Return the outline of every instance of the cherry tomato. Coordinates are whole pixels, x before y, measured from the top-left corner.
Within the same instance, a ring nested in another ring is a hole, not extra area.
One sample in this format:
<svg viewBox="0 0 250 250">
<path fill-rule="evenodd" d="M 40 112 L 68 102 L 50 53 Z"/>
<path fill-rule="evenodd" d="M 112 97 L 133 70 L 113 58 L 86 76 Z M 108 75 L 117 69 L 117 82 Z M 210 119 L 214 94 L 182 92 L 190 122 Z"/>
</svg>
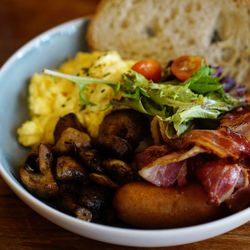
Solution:
<svg viewBox="0 0 250 250">
<path fill-rule="evenodd" d="M 152 80 L 153 82 L 157 82 L 161 80 L 161 67 L 160 63 L 156 60 L 150 59 L 146 59 L 138 62 L 132 66 L 132 70 L 136 71 L 136 72 L 141 74 L 147 78 L 148 80 Z"/>
<path fill-rule="evenodd" d="M 185 56 L 181 56 L 176 59 L 175 59 L 170 68 L 173 75 L 175 75 L 179 80 L 184 81 L 191 77 L 194 73 L 200 69 L 203 59 L 202 57 L 198 56 L 197 56 L 183 55 Z"/>
</svg>

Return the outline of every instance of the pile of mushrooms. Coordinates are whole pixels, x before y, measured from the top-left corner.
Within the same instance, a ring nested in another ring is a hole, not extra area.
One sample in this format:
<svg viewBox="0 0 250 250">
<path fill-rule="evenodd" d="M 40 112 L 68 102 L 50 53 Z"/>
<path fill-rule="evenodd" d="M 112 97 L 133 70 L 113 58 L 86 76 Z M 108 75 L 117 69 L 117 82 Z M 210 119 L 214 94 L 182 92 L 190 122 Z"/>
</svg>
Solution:
<svg viewBox="0 0 250 250">
<path fill-rule="evenodd" d="M 55 144 L 49 145 L 41 143 L 32 149 L 25 162 L 20 168 L 20 179 L 27 189 L 36 196 L 51 202 L 61 210 L 77 217 L 82 220 L 113 224 L 116 219 L 112 207 L 112 198 L 117 189 L 122 185 L 139 178 L 132 166 L 134 151 L 142 139 L 146 136 L 148 132 L 145 126 L 148 122 L 143 115 L 131 110 L 115 111 L 106 116 L 100 127 L 99 136 L 96 138 L 91 138 L 78 120 L 75 114 L 71 113 L 59 119 L 54 132 Z"/>
</svg>

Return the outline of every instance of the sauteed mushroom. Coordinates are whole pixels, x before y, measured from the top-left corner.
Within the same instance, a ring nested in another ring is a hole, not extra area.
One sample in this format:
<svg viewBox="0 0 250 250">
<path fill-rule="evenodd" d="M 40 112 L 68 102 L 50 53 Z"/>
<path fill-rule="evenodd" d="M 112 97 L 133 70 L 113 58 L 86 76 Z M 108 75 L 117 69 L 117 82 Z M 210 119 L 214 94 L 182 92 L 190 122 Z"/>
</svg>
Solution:
<svg viewBox="0 0 250 250">
<path fill-rule="evenodd" d="M 100 127 L 99 134 L 107 136 L 108 135 L 112 135 L 120 137 L 126 140 L 134 147 L 136 147 L 141 140 L 146 136 L 149 130 L 149 123 L 145 116 L 145 115 L 142 114 L 138 112 L 131 110 L 119 110 L 111 113 L 106 116 L 103 121 Z"/>
<path fill-rule="evenodd" d="M 78 130 L 81 131 L 83 130 L 83 127 L 79 121 L 77 117 L 74 113 L 70 113 L 66 115 L 62 117 L 61 116 L 57 123 L 55 128 L 54 133 L 55 141 L 59 141 L 58 140 L 65 129 L 69 128 L 70 127 Z"/>
<path fill-rule="evenodd" d="M 92 172 L 103 173 L 103 169 L 101 166 L 102 158 L 99 152 L 95 149 L 90 149 L 88 150 L 84 149 L 80 149 L 78 153 L 81 160 L 86 168 Z"/>
<path fill-rule="evenodd" d="M 124 184 L 129 182 L 135 179 L 134 173 L 132 169 L 128 164 L 123 161 L 116 159 L 108 159 L 102 162 L 102 164 L 105 170 L 112 180 L 114 180 L 119 184 Z"/>
<path fill-rule="evenodd" d="M 56 175 L 58 180 L 61 181 L 80 181 L 83 183 L 87 182 L 87 176 L 86 169 L 77 161 L 73 158 L 69 156 L 61 156 L 57 158 L 56 171 Z"/>
<path fill-rule="evenodd" d="M 77 204 L 76 197 L 71 193 L 62 193 L 58 199 L 60 207 L 65 211 L 76 216 L 78 218 L 82 220 L 89 221 L 93 220 L 92 219 L 92 213 L 87 209 Z"/>
<path fill-rule="evenodd" d="M 60 194 L 69 193 L 67 194 L 72 194 L 73 196 L 77 196 L 79 195 L 79 191 L 82 187 L 82 183 L 69 181 L 67 182 L 58 182 L 59 187 L 60 191 Z"/>
<path fill-rule="evenodd" d="M 108 177 L 106 175 L 94 173 L 90 173 L 92 174 L 89 174 L 89 178 L 94 182 L 102 186 L 103 186 L 116 189 L 116 188 L 120 187 L 117 184 Z"/>
<path fill-rule="evenodd" d="M 87 209 L 83 207 L 80 207 L 76 209 L 75 212 L 77 218 L 85 221 L 92 221 L 93 217 L 93 216 L 90 210 Z"/>
<path fill-rule="evenodd" d="M 105 189 L 101 188 L 102 187 L 95 186 L 91 185 L 93 186 L 89 186 L 83 187 L 83 188 L 80 195 L 79 202 L 80 206 L 90 210 L 93 216 L 92 221 L 97 221 L 101 219 L 101 216 L 103 212 L 106 208 L 109 202 L 109 198 Z"/>
<path fill-rule="evenodd" d="M 20 168 L 20 177 L 23 183 L 27 188 L 29 191 L 38 196 L 42 198 L 50 198 L 58 194 L 58 186 L 52 174 L 51 168 L 53 159 L 52 160 L 52 155 L 48 147 L 44 144 L 40 144 L 38 148 L 37 165 L 39 166 L 34 166 L 34 169 L 33 167 L 29 165 L 25 165 Z"/>
<path fill-rule="evenodd" d="M 96 141 L 96 146 L 101 149 L 105 151 L 105 154 L 110 155 L 114 155 L 118 158 L 121 159 L 125 159 L 130 157 L 132 152 L 132 150 L 131 146 L 127 140 L 123 139 L 120 137 L 112 135 L 101 135 L 103 136 L 99 136 Z"/>
<path fill-rule="evenodd" d="M 90 146 L 91 142 L 90 136 L 89 135 L 85 133 L 70 127 L 69 127 L 62 132 L 61 136 L 57 142 L 54 148 L 55 151 L 61 154 L 67 153 L 71 153 L 81 148 L 86 148 Z"/>
<path fill-rule="evenodd" d="M 108 214 L 108 210 L 112 209 L 112 205 L 111 199 L 118 186 L 133 180 L 134 176 L 132 168 L 120 159 L 132 160 L 132 147 L 137 143 L 132 139 L 131 133 L 132 129 L 129 124 L 127 129 L 122 127 L 133 115 L 123 118 L 123 122 L 118 134 L 111 128 L 108 134 L 103 133 L 97 139 L 91 139 L 87 133 L 83 132 L 83 128 L 73 113 L 60 118 L 57 124 L 54 133 L 56 143 L 50 148 L 44 144 L 40 144 L 37 149 L 32 151 L 26 161 L 25 166 L 21 167 L 20 174 L 22 180 L 24 184 L 31 192 L 40 197 L 48 199 L 53 197 L 53 201 L 64 211 L 81 219 L 87 221 L 99 221 L 106 222 L 111 219 L 105 219 L 104 216 Z M 135 128 L 135 133 L 140 133 L 139 137 L 141 138 L 141 132 Z M 107 160 L 111 155 L 117 159 L 112 159 Z M 116 126 L 112 121 L 110 126 Z M 122 111 L 117 113 L 123 115 Z"/>
</svg>

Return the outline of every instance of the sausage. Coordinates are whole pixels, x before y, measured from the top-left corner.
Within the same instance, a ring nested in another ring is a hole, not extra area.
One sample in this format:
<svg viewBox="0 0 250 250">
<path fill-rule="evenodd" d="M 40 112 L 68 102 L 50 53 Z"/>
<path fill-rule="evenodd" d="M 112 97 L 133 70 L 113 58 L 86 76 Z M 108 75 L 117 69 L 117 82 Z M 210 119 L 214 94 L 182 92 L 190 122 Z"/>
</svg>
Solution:
<svg viewBox="0 0 250 250">
<path fill-rule="evenodd" d="M 222 217 L 225 212 L 222 207 L 211 205 L 207 203 L 207 195 L 201 186 L 197 184 L 190 184 L 187 186 L 180 188 L 172 187 L 168 188 L 158 187 L 148 183 L 140 182 L 132 182 L 121 187 L 116 193 L 113 201 L 113 205 L 119 218 L 125 223 L 138 228 L 170 228 L 194 225 L 210 221 Z"/>
</svg>

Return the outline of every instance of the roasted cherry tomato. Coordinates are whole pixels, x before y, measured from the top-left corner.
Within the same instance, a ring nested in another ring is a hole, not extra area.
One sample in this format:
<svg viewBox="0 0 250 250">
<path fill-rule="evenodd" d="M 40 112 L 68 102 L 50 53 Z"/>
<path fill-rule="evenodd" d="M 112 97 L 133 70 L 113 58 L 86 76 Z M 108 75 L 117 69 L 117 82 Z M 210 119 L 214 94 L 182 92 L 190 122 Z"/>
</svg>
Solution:
<svg viewBox="0 0 250 250">
<path fill-rule="evenodd" d="M 153 82 L 157 82 L 161 80 L 161 67 L 160 63 L 156 60 L 150 59 L 146 59 L 138 62 L 132 66 L 132 70 L 133 70 L 141 74 L 147 78 L 148 80 L 152 80 Z"/>
<path fill-rule="evenodd" d="M 176 76 L 179 80 L 184 81 L 191 77 L 194 73 L 200 69 L 203 59 L 203 58 L 199 56 L 195 56 L 183 55 L 185 56 L 181 56 L 174 60 L 172 64 L 170 69 L 171 69 L 172 74 Z"/>
</svg>

